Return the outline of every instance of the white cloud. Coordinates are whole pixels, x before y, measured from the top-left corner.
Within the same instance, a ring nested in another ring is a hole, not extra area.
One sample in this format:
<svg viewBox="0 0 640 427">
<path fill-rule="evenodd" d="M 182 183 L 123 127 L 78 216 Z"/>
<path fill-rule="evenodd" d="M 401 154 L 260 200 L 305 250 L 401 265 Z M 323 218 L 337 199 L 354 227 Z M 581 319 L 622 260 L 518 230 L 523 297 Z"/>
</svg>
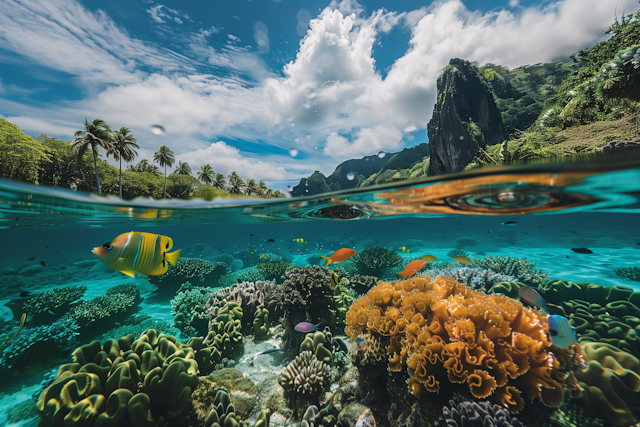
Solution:
<svg viewBox="0 0 640 427">
<path fill-rule="evenodd" d="M 4 118 L 17 125 L 22 129 L 28 130 L 29 133 L 36 136 L 41 134 L 58 135 L 72 135 L 77 130 L 67 126 L 63 126 L 44 120 L 37 119 L 37 118 L 21 116 L 9 116 Z"/>
<path fill-rule="evenodd" d="M 156 23 L 166 23 L 165 19 L 172 20 L 181 25 L 183 22 L 180 17 L 190 20 L 188 14 L 183 13 L 179 10 L 173 9 L 161 4 L 157 4 L 159 5 L 153 6 L 146 10 L 147 12 Z"/>
<path fill-rule="evenodd" d="M 275 166 L 273 164 L 260 160 L 243 156 L 237 148 L 228 145 L 223 141 L 213 142 L 207 149 L 200 149 L 180 154 L 180 159 L 187 162 L 192 168 L 195 171 L 205 164 L 211 165 L 215 172 L 227 175 L 233 171 L 237 171 L 239 175 L 245 179 L 268 180 L 282 180 L 287 177 L 287 173 L 283 167 Z"/>
<path fill-rule="evenodd" d="M 509 6 L 513 8 L 514 7 L 520 6 L 519 5 L 519 0 L 510 0 L 509 2 Z"/>
<path fill-rule="evenodd" d="M 240 38 L 231 34 L 227 34 L 227 36 L 231 41 L 236 42 L 240 42 L 241 40 Z"/>
<path fill-rule="evenodd" d="M 355 138 L 352 142 L 334 132 L 331 133 L 327 139 L 327 143 L 324 149 L 324 153 L 332 157 L 345 158 L 355 158 L 376 153 L 383 150 L 388 151 L 397 150 L 400 146 L 402 138 L 402 132 L 393 127 L 377 126 L 373 128 L 362 128 L 355 133 Z"/>
</svg>

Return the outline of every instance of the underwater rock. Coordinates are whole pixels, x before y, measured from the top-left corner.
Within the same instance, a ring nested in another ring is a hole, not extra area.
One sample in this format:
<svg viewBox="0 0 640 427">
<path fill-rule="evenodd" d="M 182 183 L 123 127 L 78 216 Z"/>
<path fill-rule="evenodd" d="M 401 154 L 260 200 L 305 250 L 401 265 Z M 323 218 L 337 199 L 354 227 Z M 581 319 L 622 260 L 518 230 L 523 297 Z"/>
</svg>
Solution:
<svg viewBox="0 0 640 427">
<path fill-rule="evenodd" d="M 500 113 L 497 107 L 490 87 L 477 68 L 471 62 L 455 58 L 450 60 L 443 73 L 438 77 L 437 84 L 438 97 L 431 119 L 427 125 L 430 155 L 428 176 L 461 171 L 474 159 L 481 147 L 498 144 L 504 141 L 507 137 Z"/>
<path fill-rule="evenodd" d="M 18 270 L 14 268 L 4 268 L 0 274 L 5 276 L 14 275 L 18 274 Z"/>
<path fill-rule="evenodd" d="M 18 275 L 29 277 L 42 272 L 44 271 L 44 267 L 38 264 L 36 264 L 21 269 L 20 271 L 19 269 Z"/>
<path fill-rule="evenodd" d="M 337 420 L 337 425 L 340 427 L 376 427 L 376 420 L 370 408 L 358 402 L 353 402 L 346 406 L 339 414 Z"/>
</svg>

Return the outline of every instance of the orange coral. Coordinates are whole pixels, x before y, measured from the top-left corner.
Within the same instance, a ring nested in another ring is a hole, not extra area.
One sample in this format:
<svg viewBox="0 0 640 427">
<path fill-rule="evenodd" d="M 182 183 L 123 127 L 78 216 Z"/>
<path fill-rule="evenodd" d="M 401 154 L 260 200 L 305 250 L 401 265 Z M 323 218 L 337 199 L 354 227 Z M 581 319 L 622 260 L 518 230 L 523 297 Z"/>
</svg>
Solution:
<svg viewBox="0 0 640 427">
<path fill-rule="evenodd" d="M 391 338 L 388 348 L 390 370 L 399 371 L 405 363 L 411 377 L 408 382 L 410 391 L 417 396 L 424 391 L 438 392 L 441 382 L 466 383 L 474 397 L 484 398 L 492 395 L 493 400 L 515 412 L 522 410 L 523 402 L 516 384 L 531 399 L 538 398 L 548 406 L 559 406 L 566 396 L 580 394 L 573 372 L 582 368 L 585 359 L 577 344 L 566 350 L 553 347 L 548 334 L 548 323 L 546 315 L 525 307 L 519 302 L 505 296 L 492 296 L 475 291 L 452 279 L 439 277 L 434 280 L 421 276 L 401 281 L 381 282 L 368 293 L 353 304 L 347 314 L 347 325 L 345 332 L 352 337 L 364 331 Z"/>
</svg>

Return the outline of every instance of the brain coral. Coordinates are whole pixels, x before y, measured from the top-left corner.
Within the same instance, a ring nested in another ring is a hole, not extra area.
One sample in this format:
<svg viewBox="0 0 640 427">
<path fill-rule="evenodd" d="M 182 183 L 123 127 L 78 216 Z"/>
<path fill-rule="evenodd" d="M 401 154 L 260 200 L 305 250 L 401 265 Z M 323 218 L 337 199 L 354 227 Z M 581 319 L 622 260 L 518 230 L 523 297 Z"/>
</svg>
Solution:
<svg viewBox="0 0 640 427">
<path fill-rule="evenodd" d="M 389 337 L 389 370 L 400 371 L 406 364 L 410 375 L 409 388 L 416 397 L 424 391 L 439 392 L 442 383 L 466 383 L 472 395 L 477 398 L 492 397 L 495 402 L 508 407 L 511 412 L 518 412 L 522 407 L 521 389 L 529 399 L 540 399 L 544 404 L 554 407 L 561 405 L 566 395 L 579 396 L 581 392 L 573 372 L 583 368 L 584 358 L 578 345 L 565 350 L 553 346 L 549 338 L 547 316 L 535 310 L 524 308 L 522 304 L 505 296 L 490 296 L 474 290 L 452 279 L 439 277 L 434 280 L 422 276 L 403 281 L 382 282 L 353 304 L 347 315 L 347 327 L 345 331 L 352 338 L 363 332 Z"/>
</svg>

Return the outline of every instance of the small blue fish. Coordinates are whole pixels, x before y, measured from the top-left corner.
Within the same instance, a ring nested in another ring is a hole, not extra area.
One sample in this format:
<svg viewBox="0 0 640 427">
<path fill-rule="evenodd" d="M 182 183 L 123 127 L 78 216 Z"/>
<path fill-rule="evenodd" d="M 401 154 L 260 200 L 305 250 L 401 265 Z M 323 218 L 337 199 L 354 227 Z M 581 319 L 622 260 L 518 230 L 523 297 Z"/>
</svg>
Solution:
<svg viewBox="0 0 640 427">
<path fill-rule="evenodd" d="M 548 319 L 549 327 L 549 332 L 553 344 L 557 347 L 566 349 L 573 343 L 578 341 L 575 331 L 571 326 L 565 317 L 558 315 L 550 315 Z"/>
<path fill-rule="evenodd" d="M 304 333 L 311 332 L 315 331 L 319 329 L 319 324 L 317 325 L 307 322 L 299 322 L 294 328 L 295 331 Z"/>
<path fill-rule="evenodd" d="M 260 355 L 263 355 L 278 352 L 283 351 L 283 349 L 277 348 L 271 348 L 273 349 L 268 349 L 260 353 Z"/>
<path fill-rule="evenodd" d="M 363 343 L 365 340 L 362 338 L 355 338 L 354 341 L 357 344 Z"/>
<path fill-rule="evenodd" d="M 51 310 L 47 310 L 47 313 L 54 316 L 57 315 Z"/>
</svg>

